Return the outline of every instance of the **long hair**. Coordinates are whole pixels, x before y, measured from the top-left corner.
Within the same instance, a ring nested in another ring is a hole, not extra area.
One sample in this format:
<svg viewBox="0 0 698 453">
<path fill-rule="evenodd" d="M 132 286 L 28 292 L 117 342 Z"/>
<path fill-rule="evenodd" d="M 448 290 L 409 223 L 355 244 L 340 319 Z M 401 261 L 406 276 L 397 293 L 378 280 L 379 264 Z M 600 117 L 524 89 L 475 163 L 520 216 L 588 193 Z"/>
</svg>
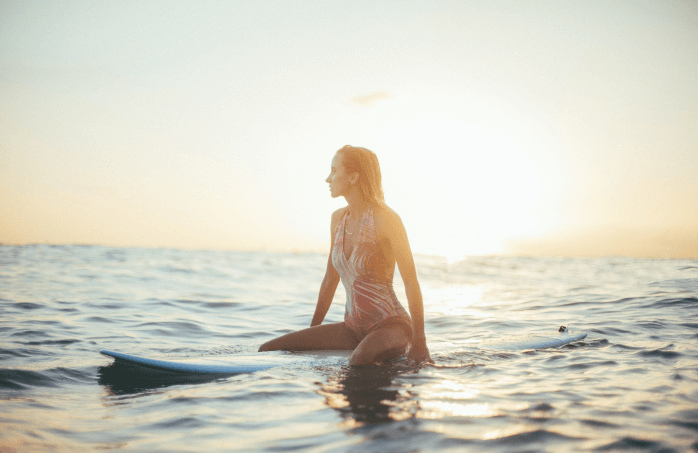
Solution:
<svg viewBox="0 0 698 453">
<path fill-rule="evenodd" d="M 336 152 L 342 156 L 342 162 L 346 170 L 350 174 L 356 172 L 359 174 L 359 188 L 364 200 L 374 204 L 385 204 L 380 167 L 377 157 L 375 153 L 365 148 L 346 145 Z"/>
</svg>

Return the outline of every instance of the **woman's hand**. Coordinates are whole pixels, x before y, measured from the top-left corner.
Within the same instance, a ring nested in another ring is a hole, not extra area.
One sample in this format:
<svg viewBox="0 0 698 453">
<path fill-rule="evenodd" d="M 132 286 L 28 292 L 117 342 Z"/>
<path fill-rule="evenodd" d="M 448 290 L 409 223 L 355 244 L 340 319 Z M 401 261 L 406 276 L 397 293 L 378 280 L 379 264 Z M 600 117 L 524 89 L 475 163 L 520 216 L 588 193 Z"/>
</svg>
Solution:
<svg viewBox="0 0 698 453">
<path fill-rule="evenodd" d="M 413 345 L 408 354 L 407 361 L 409 365 L 419 366 L 425 363 L 435 363 L 432 359 L 431 360 L 425 338 L 421 341 L 416 341 Z"/>
</svg>

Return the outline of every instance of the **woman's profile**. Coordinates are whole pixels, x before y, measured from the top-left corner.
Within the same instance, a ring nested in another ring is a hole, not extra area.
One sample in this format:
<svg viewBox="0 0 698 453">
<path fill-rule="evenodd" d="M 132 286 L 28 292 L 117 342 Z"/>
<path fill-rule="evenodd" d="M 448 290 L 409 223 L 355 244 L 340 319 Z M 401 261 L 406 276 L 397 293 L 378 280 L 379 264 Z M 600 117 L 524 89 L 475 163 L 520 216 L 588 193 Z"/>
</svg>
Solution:
<svg viewBox="0 0 698 453">
<path fill-rule="evenodd" d="M 401 356 L 409 350 L 407 362 L 419 364 L 431 360 L 425 339 L 423 301 L 412 254 L 405 229 L 399 216 L 385 204 L 377 155 L 368 149 L 346 145 L 337 151 L 332 161 L 330 174 L 326 180 L 333 198 L 344 196 L 348 205 L 334 212 L 331 219 L 331 247 L 325 276 L 322 282 L 311 327 L 281 336 L 262 345 L 258 351 L 283 350 L 353 350 L 349 363 L 353 365 L 368 365 Z M 321 325 L 341 279 L 347 296 L 344 322 Z M 393 277 L 396 263 L 403 278 L 411 318 L 400 303 L 393 290 Z"/>
</svg>

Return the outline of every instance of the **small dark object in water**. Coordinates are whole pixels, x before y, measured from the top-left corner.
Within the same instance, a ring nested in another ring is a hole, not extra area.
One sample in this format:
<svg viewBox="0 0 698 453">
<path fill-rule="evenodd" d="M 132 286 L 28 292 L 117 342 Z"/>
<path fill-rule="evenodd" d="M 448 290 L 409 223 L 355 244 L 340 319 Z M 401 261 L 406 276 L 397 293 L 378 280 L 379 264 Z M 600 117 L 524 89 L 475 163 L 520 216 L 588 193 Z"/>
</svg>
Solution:
<svg viewBox="0 0 698 453">
<path fill-rule="evenodd" d="M 563 326 L 560 326 L 559 330 L 557 331 L 561 332 L 565 332 L 567 331 L 567 327 Z"/>
</svg>

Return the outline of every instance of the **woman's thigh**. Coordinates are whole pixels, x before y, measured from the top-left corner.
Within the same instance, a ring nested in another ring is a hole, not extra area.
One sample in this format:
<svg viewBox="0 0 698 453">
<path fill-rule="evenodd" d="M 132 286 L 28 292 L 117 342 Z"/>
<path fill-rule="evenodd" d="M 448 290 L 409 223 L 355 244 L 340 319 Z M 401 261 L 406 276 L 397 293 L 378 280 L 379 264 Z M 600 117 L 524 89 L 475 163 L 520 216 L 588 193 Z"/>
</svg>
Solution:
<svg viewBox="0 0 698 453">
<path fill-rule="evenodd" d="M 410 343 L 410 337 L 405 330 L 403 326 L 395 324 L 389 324 L 368 334 L 354 350 L 349 360 L 350 365 L 370 365 L 401 356 L 408 350 Z"/>
<path fill-rule="evenodd" d="M 290 333 L 267 342 L 260 347 L 258 351 L 285 350 L 353 350 L 359 343 L 344 322 L 327 324 L 312 327 Z"/>
</svg>

